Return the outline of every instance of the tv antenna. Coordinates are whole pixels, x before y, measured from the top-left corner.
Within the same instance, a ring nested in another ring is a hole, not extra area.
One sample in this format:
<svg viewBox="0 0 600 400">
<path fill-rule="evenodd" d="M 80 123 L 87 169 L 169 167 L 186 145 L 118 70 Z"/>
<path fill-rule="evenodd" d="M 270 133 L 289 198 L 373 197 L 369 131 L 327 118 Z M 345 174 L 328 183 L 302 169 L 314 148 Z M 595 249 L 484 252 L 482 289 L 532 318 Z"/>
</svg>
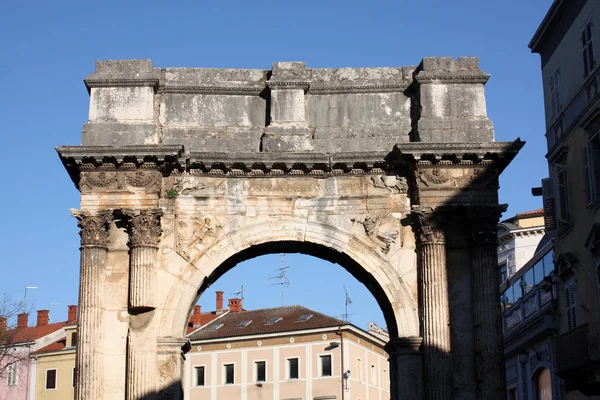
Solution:
<svg viewBox="0 0 600 400">
<path fill-rule="evenodd" d="M 242 284 L 240 290 L 235 292 L 233 295 L 238 296 L 240 296 L 243 304 L 244 296 L 244 292 L 248 290 L 243 288 L 245 287 Z"/>
<path fill-rule="evenodd" d="M 348 294 L 347 288 L 346 288 L 344 284 L 345 298 L 345 312 L 346 313 L 342 314 L 343 319 L 345 322 L 349 322 L 349 317 L 354 314 L 348 312 L 348 307 L 352 302 Z"/>
<path fill-rule="evenodd" d="M 281 254 L 281 267 L 275 270 L 279 274 L 276 276 L 268 278 L 271 279 L 277 279 L 280 281 L 277 283 L 269 285 L 273 286 L 280 285 L 281 287 L 281 306 L 284 307 L 284 295 L 285 287 L 290 287 L 289 281 L 286 275 L 289 266 L 284 266 L 284 262 L 285 254 Z"/>
</svg>

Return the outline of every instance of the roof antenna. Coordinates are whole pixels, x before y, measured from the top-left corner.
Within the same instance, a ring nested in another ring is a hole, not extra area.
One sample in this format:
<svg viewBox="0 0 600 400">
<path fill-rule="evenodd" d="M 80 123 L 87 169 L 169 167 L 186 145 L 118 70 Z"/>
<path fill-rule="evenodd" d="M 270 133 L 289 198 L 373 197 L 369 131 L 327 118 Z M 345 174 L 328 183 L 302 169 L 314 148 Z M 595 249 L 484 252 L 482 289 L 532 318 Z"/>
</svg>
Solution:
<svg viewBox="0 0 600 400">
<path fill-rule="evenodd" d="M 344 284 L 345 296 L 345 312 L 342 316 L 345 322 L 349 322 L 349 317 L 354 314 L 352 313 L 348 313 L 348 305 L 352 303 L 352 301 L 349 296 L 348 293 L 346 286 Z"/>
<path fill-rule="evenodd" d="M 284 293 L 285 287 L 289 287 L 290 285 L 289 281 L 286 275 L 287 269 L 289 269 L 289 266 L 284 266 L 284 262 L 285 254 L 281 254 L 281 268 L 274 270 L 279 272 L 278 276 L 271 277 L 268 279 L 277 279 L 280 281 L 277 283 L 269 285 L 273 286 L 280 285 L 281 287 L 281 306 L 284 307 Z"/>
<path fill-rule="evenodd" d="M 244 292 L 248 289 L 244 289 L 244 287 L 245 286 L 241 285 L 241 289 L 240 290 L 235 292 L 233 295 L 238 296 L 240 296 L 243 304 L 244 296 Z"/>
</svg>

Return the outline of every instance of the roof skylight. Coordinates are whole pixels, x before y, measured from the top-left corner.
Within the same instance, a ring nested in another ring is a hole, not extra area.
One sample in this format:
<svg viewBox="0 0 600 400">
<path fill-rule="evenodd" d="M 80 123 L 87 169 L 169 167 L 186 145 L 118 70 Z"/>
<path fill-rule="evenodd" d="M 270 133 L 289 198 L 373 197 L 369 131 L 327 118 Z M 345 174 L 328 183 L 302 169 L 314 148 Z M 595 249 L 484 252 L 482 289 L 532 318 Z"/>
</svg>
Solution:
<svg viewBox="0 0 600 400">
<path fill-rule="evenodd" d="M 304 314 L 298 318 L 296 322 L 303 322 L 308 320 L 314 315 L 312 314 Z"/>
<path fill-rule="evenodd" d="M 244 320 L 246 321 L 242 321 L 235 327 L 239 328 L 242 328 L 247 326 L 253 321 L 251 320 Z"/>
<path fill-rule="evenodd" d="M 223 326 L 225 324 L 221 323 L 220 324 L 216 324 L 211 326 L 206 330 L 217 330 Z"/>
<path fill-rule="evenodd" d="M 270 319 L 264 324 L 267 325 L 272 325 L 282 320 L 284 318 L 280 317 L 275 317 Z"/>
</svg>

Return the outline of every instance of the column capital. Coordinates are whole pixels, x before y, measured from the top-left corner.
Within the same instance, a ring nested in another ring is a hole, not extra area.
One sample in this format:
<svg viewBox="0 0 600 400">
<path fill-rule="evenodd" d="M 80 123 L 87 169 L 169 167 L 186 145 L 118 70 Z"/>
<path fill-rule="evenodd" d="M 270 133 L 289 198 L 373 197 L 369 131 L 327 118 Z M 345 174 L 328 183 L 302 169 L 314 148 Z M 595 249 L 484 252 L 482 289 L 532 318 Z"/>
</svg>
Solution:
<svg viewBox="0 0 600 400">
<path fill-rule="evenodd" d="M 78 220 L 77 224 L 80 229 L 81 245 L 83 247 L 101 247 L 106 248 L 108 244 L 109 229 L 113 216 L 112 210 L 102 210 L 95 212 L 76 210 L 71 210 L 71 214 Z"/>
<path fill-rule="evenodd" d="M 423 206 L 414 206 L 410 215 L 413 228 L 417 236 L 418 242 L 420 244 L 428 244 L 432 243 L 445 244 L 445 233 L 442 225 L 444 222 L 443 211 L 440 209 L 435 209 L 431 207 Z"/>
<path fill-rule="evenodd" d="M 471 237 L 473 242 L 477 244 L 497 244 L 497 226 L 503 212 L 507 210 L 508 204 L 491 204 L 489 205 L 466 206 L 466 212 L 467 218 L 471 226 Z"/>
<path fill-rule="evenodd" d="M 162 209 L 144 209 L 140 210 L 126 209 L 122 209 L 121 211 L 128 221 L 127 228 L 129 235 L 129 243 L 130 247 L 146 246 L 153 247 L 157 247 L 159 243 L 162 232 L 160 224 L 160 220 L 163 214 Z"/>
<path fill-rule="evenodd" d="M 415 336 L 413 337 L 404 337 L 392 339 L 386 344 L 384 348 L 390 356 L 407 355 L 420 355 L 421 353 L 420 349 L 423 341 L 422 337 Z"/>
</svg>

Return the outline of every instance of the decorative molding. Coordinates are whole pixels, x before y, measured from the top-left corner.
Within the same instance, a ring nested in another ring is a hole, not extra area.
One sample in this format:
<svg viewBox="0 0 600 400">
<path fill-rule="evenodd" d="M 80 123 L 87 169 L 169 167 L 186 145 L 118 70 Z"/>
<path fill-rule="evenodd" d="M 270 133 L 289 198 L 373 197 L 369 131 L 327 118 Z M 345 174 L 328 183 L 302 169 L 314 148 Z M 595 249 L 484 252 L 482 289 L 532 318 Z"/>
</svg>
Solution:
<svg viewBox="0 0 600 400">
<path fill-rule="evenodd" d="M 121 172 L 107 170 L 95 171 L 85 171 L 81 173 L 80 178 L 79 187 L 82 193 L 91 192 L 103 192 L 113 190 L 142 189 L 149 192 L 159 192 L 162 184 L 162 176 L 158 171 L 140 169 L 142 170 L 128 170 Z"/>
<path fill-rule="evenodd" d="M 285 80 L 273 81 L 267 81 L 266 83 L 269 88 L 273 90 L 292 89 L 300 89 L 307 90 L 312 82 L 301 80 L 302 81 Z"/>
<path fill-rule="evenodd" d="M 155 78 L 144 78 L 140 79 L 130 78 L 85 78 L 84 81 L 88 90 L 92 88 L 115 87 L 152 87 L 157 88 L 160 79 Z"/>
<path fill-rule="evenodd" d="M 106 248 L 108 245 L 108 240 L 110 224 L 112 222 L 113 216 L 112 210 L 102 210 L 96 213 L 91 213 L 78 210 L 72 210 L 71 213 L 78 221 L 78 227 L 80 228 L 81 246 L 84 247 L 99 247 Z"/>
<path fill-rule="evenodd" d="M 338 82 L 333 84 L 317 83 L 312 83 L 309 88 L 308 93 L 317 95 L 334 94 L 351 94 L 378 93 L 399 92 L 403 92 L 409 85 L 409 81 L 402 81 L 399 83 L 387 83 L 359 84 L 355 85 Z"/>
<path fill-rule="evenodd" d="M 483 163 L 483 167 L 476 166 L 475 164 L 467 165 L 456 164 L 449 167 L 442 166 L 431 168 L 417 168 L 416 172 L 419 180 L 426 188 L 447 188 L 460 189 L 468 187 L 498 187 L 498 177 L 499 173 L 493 168 L 493 164 L 489 163 Z M 454 167 L 464 167 L 461 171 Z"/>
<path fill-rule="evenodd" d="M 265 85 L 263 84 L 260 86 L 233 86 L 199 85 L 169 85 L 161 86 L 158 91 L 159 93 L 170 94 L 201 94 L 224 95 L 234 95 L 257 96 L 265 89 Z"/>
<path fill-rule="evenodd" d="M 145 210 L 122 209 L 121 211 L 128 221 L 127 227 L 129 235 L 129 243 L 130 247 L 146 246 L 147 247 L 158 247 L 162 231 L 160 222 L 163 212 L 161 209 Z"/>
<path fill-rule="evenodd" d="M 415 76 L 415 80 L 421 84 L 432 83 L 445 83 L 456 84 L 460 83 L 467 84 L 485 84 L 489 79 L 490 75 L 483 73 L 474 73 L 470 74 L 457 72 L 453 73 L 442 73 L 421 71 Z"/>
</svg>

